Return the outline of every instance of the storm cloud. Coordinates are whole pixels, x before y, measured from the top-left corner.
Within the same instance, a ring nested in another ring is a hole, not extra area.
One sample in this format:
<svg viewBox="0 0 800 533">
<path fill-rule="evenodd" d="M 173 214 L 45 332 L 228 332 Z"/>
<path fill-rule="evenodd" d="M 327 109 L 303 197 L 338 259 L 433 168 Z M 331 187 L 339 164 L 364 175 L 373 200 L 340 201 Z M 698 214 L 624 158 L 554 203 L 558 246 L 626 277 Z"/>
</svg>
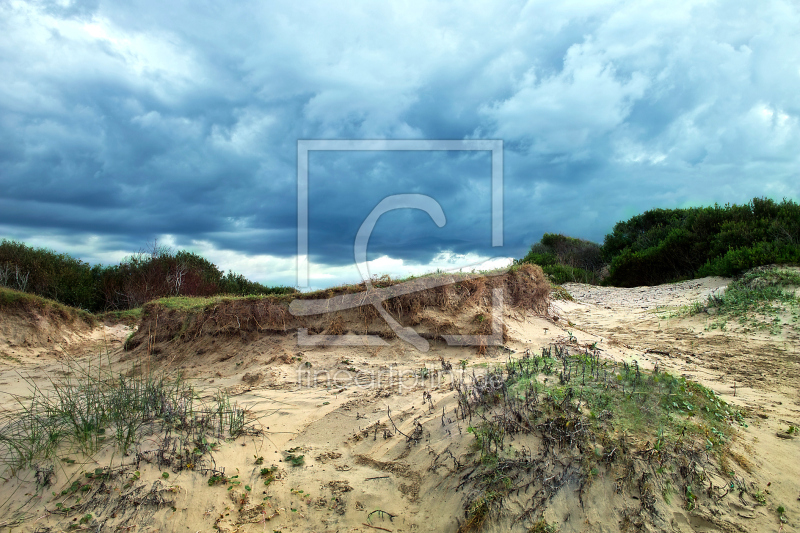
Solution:
<svg viewBox="0 0 800 533">
<path fill-rule="evenodd" d="M 309 254 L 315 286 L 354 280 L 353 239 L 366 215 L 388 194 L 428 193 L 442 205 L 448 223 L 440 229 L 422 212 L 394 211 L 381 218 L 369 244 L 373 272 L 412 273 L 493 257 L 518 257 L 546 231 L 600 240 L 617 221 L 650 208 L 746 202 L 754 196 L 800 200 L 800 8 L 796 2 L 562 2 L 356 3 L 339 10 L 329 3 L 291 2 L 259 3 L 0 1 L 0 236 L 72 253 L 90 262 L 115 262 L 153 240 L 194 251 L 261 282 L 294 284 L 297 247 L 297 139 L 501 139 L 504 143 L 504 247 L 491 247 L 490 156 L 485 152 L 313 152 L 309 159 Z"/>
</svg>

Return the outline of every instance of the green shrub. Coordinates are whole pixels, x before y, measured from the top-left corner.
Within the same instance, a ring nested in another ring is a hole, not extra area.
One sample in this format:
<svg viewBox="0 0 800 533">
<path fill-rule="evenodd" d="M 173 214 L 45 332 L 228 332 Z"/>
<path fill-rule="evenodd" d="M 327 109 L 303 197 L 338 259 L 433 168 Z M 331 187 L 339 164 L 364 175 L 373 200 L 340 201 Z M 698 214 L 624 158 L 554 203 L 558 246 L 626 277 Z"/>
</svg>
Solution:
<svg viewBox="0 0 800 533">
<path fill-rule="evenodd" d="M 599 245 L 592 242 L 563 235 L 545 233 L 540 242 L 533 245 L 528 254 L 515 263 L 530 263 L 539 265 L 550 278 L 553 283 L 560 284 L 568 282 L 593 283 L 598 283 L 603 263 Z"/>
<path fill-rule="evenodd" d="M 772 264 L 800 263 L 800 246 L 785 243 L 759 242 L 752 246 L 729 250 L 723 255 L 707 261 L 697 272 L 698 277 L 710 276 L 714 275 L 719 276 L 730 277 L 757 266 Z"/>
<path fill-rule="evenodd" d="M 249 280 L 231 271 L 226 275 L 215 265 L 199 255 L 183 250 L 175 252 L 170 248 L 153 244 L 149 251 L 141 251 L 130 256 L 117 265 L 107 266 L 98 265 L 92 266 L 78 259 L 46 249 L 33 248 L 17 241 L 3 240 L 0 244 L 0 286 L 38 295 L 66 305 L 94 312 L 131 310 L 140 307 L 145 303 L 159 298 L 175 296 L 207 297 L 221 294 L 250 295 L 288 294 L 297 291 L 289 287 L 270 287 Z"/>
<path fill-rule="evenodd" d="M 0 286 L 31 293 L 74 307 L 91 310 L 98 306 L 98 295 L 95 286 L 95 276 L 97 271 L 87 264 L 66 254 L 60 254 L 47 249 L 30 247 L 21 242 L 3 239 L 0 243 Z"/>
<path fill-rule="evenodd" d="M 548 275 L 552 283 L 559 285 L 570 282 L 593 284 L 597 284 L 599 281 L 598 275 L 593 272 L 589 272 L 580 268 L 575 268 L 561 265 L 542 266 L 544 273 Z"/>
<path fill-rule="evenodd" d="M 747 205 L 731 205 L 683 209 L 654 209 L 615 225 L 612 232 L 606 236 L 601 250 L 602 258 L 609 263 L 609 275 L 603 283 L 619 286 L 651 285 L 710 275 L 733 276 L 753 267 L 773 263 L 800 263 L 800 205 L 785 199 L 780 203 L 764 198 L 755 198 Z"/>
</svg>

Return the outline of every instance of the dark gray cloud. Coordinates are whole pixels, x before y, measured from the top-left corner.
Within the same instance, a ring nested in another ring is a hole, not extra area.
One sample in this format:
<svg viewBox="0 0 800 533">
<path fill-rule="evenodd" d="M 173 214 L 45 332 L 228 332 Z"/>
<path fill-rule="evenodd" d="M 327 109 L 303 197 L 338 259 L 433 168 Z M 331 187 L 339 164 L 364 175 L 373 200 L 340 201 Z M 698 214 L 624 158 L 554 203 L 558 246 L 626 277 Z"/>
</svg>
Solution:
<svg viewBox="0 0 800 533">
<path fill-rule="evenodd" d="M 444 264 L 448 253 L 466 257 L 519 256 L 547 230 L 600 240 L 616 221 L 649 208 L 746 201 L 754 196 L 800 199 L 800 7 L 788 1 L 639 4 L 619 2 L 509 2 L 498 4 L 367 3 L 342 11 L 323 4 L 298 2 L 213 4 L 140 1 L 118 3 L 66 1 L 0 3 L 0 234 L 71 252 L 92 261 L 113 261 L 156 238 L 208 254 L 217 262 L 266 281 L 290 283 L 296 246 L 296 156 L 298 139 L 502 139 L 505 144 L 505 247 L 491 248 L 488 154 L 398 153 L 314 153 L 310 162 L 310 257 L 320 283 L 342 281 L 353 257 L 352 240 L 365 216 L 386 195 L 413 192 L 431 195 L 442 205 L 449 223 L 440 229 L 422 212 L 393 212 L 380 219 L 369 250 L 389 270 Z"/>
</svg>

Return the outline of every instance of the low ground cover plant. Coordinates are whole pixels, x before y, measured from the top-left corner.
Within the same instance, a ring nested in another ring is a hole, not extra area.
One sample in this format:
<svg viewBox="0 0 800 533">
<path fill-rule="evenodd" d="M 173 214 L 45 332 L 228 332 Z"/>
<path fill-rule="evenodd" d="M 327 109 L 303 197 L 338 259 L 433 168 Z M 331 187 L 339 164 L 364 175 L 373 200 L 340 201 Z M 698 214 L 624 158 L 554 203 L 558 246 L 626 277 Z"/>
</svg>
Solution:
<svg viewBox="0 0 800 533">
<path fill-rule="evenodd" d="M 635 520 L 653 518 L 659 496 L 668 504 L 676 491 L 683 495 L 682 506 L 693 508 L 699 487 L 704 486 L 707 468 L 716 468 L 744 492 L 748 490 L 745 483 L 727 471 L 728 446 L 735 426 L 746 425 L 741 413 L 721 400 L 714 392 L 698 384 L 658 370 L 646 372 L 634 361 L 618 364 L 600 358 L 597 352 L 563 343 L 543 348 L 541 354 L 526 354 L 470 381 L 457 383 L 460 415 L 469 423 L 468 431 L 474 436 L 473 462 L 464 463 L 465 479 L 471 487 L 465 506 L 466 518 L 459 531 L 478 531 L 488 517 L 504 508 L 503 501 L 515 494 L 531 491 L 523 512 L 513 520 L 527 521 L 541 528 L 544 506 L 563 486 L 578 487 L 579 500 L 599 474 L 613 477 L 617 492 L 637 492 L 640 504 Z M 728 493 L 725 487 L 705 488 L 719 498 Z M 527 447 L 537 442 L 538 450 Z"/>
<path fill-rule="evenodd" d="M 800 299 L 795 292 L 800 286 L 800 274 L 789 270 L 774 268 L 760 268 L 749 272 L 730 284 L 722 295 L 713 295 L 709 297 L 705 308 L 694 307 L 694 315 L 705 309 L 714 309 L 715 319 L 710 326 L 711 329 L 724 329 L 728 321 L 734 319 L 747 330 L 767 330 L 774 334 L 780 333 L 782 327 L 788 324 L 792 326 L 798 322 L 798 313 L 800 309 Z"/>
</svg>

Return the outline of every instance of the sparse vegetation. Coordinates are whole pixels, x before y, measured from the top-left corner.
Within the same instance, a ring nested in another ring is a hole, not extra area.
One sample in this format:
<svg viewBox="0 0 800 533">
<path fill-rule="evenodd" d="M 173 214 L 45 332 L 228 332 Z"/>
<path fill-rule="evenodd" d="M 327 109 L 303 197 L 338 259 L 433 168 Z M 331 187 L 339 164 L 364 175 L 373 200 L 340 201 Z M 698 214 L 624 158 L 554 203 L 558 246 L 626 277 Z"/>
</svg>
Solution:
<svg viewBox="0 0 800 533">
<path fill-rule="evenodd" d="M 284 461 L 290 463 L 292 467 L 296 467 L 304 465 L 304 455 L 298 453 L 300 448 L 293 448 L 286 451 L 284 457 Z"/>
<path fill-rule="evenodd" d="M 660 319 L 680 318 L 697 315 L 705 310 L 704 304 L 700 302 L 695 302 L 691 304 L 679 306 L 660 306 L 656 308 L 655 313 Z"/>
<path fill-rule="evenodd" d="M 136 368 L 127 373 L 115 372 L 108 366 L 84 369 L 75 366 L 68 367 L 62 378 L 50 380 L 46 388 L 29 379 L 30 396 L 16 398 L 19 408 L 12 412 L 5 412 L 0 420 L 0 464 L 14 472 L 42 461 L 53 461 L 57 454 L 80 452 L 88 456 L 108 445 L 116 446 L 123 454 L 138 444 L 146 427 L 151 431 L 169 429 L 185 432 L 186 437 L 182 440 L 187 448 L 183 463 L 196 462 L 196 456 L 205 454 L 214 448 L 206 442 L 205 435 L 236 436 L 245 431 L 244 412 L 230 401 L 227 395 L 220 393 L 209 403 L 201 402 L 190 385 L 178 377 L 172 379 Z"/>
<path fill-rule="evenodd" d="M 780 505 L 781 506 L 778 506 L 776 510 L 781 524 L 786 524 L 788 521 L 785 516 L 785 514 L 786 510 L 784 506 Z"/>
<path fill-rule="evenodd" d="M 785 270 L 770 268 L 757 268 L 731 283 L 723 294 L 710 296 L 706 305 L 716 310 L 715 319 L 711 325 L 711 329 L 724 329 L 728 320 L 735 319 L 748 330 L 753 329 L 767 330 L 774 334 L 778 334 L 785 323 L 781 318 L 783 314 L 791 313 L 788 323 L 794 325 L 798 320 L 797 312 L 800 307 L 800 300 L 794 292 L 800 285 L 800 274 Z M 700 312 L 703 308 L 694 308 L 694 314 Z"/>
<path fill-rule="evenodd" d="M 655 512 L 656 488 L 667 499 L 671 498 L 673 486 L 684 487 L 685 506 L 693 508 L 696 497 L 690 484 L 702 482 L 702 469 L 711 467 L 710 456 L 720 463 L 728 445 L 733 425 L 745 425 L 741 413 L 724 402 L 712 391 L 700 385 L 658 370 L 644 372 L 636 362 L 618 364 L 600 358 L 598 353 L 556 344 L 542 350 L 541 355 L 526 355 L 475 379 L 471 384 L 456 382 L 461 417 L 469 422 L 469 432 L 475 436 L 475 455 L 472 496 L 466 504 L 467 518 L 459 531 L 477 530 L 489 514 L 499 509 L 503 500 L 513 492 L 533 487 L 536 495 L 519 519 L 541 514 L 543 504 L 567 483 L 579 487 L 579 497 L 601 470 L 615 476 L 618 490 L 633 484 L 640 493 L 641 513 L 647 517 Z M 537 436 L 541 440 L 539 456 L 535 456 L 523 443 L 525 435 Z M 513 437 L 515 444 L 512 449 L 507 442 Z"/>
<path fill-rule="evenodd" d="M 536 521 L 532 527 L 528 531 L 528 533 L 558 533 L 558 529 L 555 525 L 548 524 L 546 520 L 542 518 Z"/>
<path fill-rule="evenodd" d="M 559 285 L 553 285 L 551 291 L 551 297 L 553 300 L 557 300 L 574 301 L 574 299 L 570 293 L 563 287 Z"/>
</svg>

